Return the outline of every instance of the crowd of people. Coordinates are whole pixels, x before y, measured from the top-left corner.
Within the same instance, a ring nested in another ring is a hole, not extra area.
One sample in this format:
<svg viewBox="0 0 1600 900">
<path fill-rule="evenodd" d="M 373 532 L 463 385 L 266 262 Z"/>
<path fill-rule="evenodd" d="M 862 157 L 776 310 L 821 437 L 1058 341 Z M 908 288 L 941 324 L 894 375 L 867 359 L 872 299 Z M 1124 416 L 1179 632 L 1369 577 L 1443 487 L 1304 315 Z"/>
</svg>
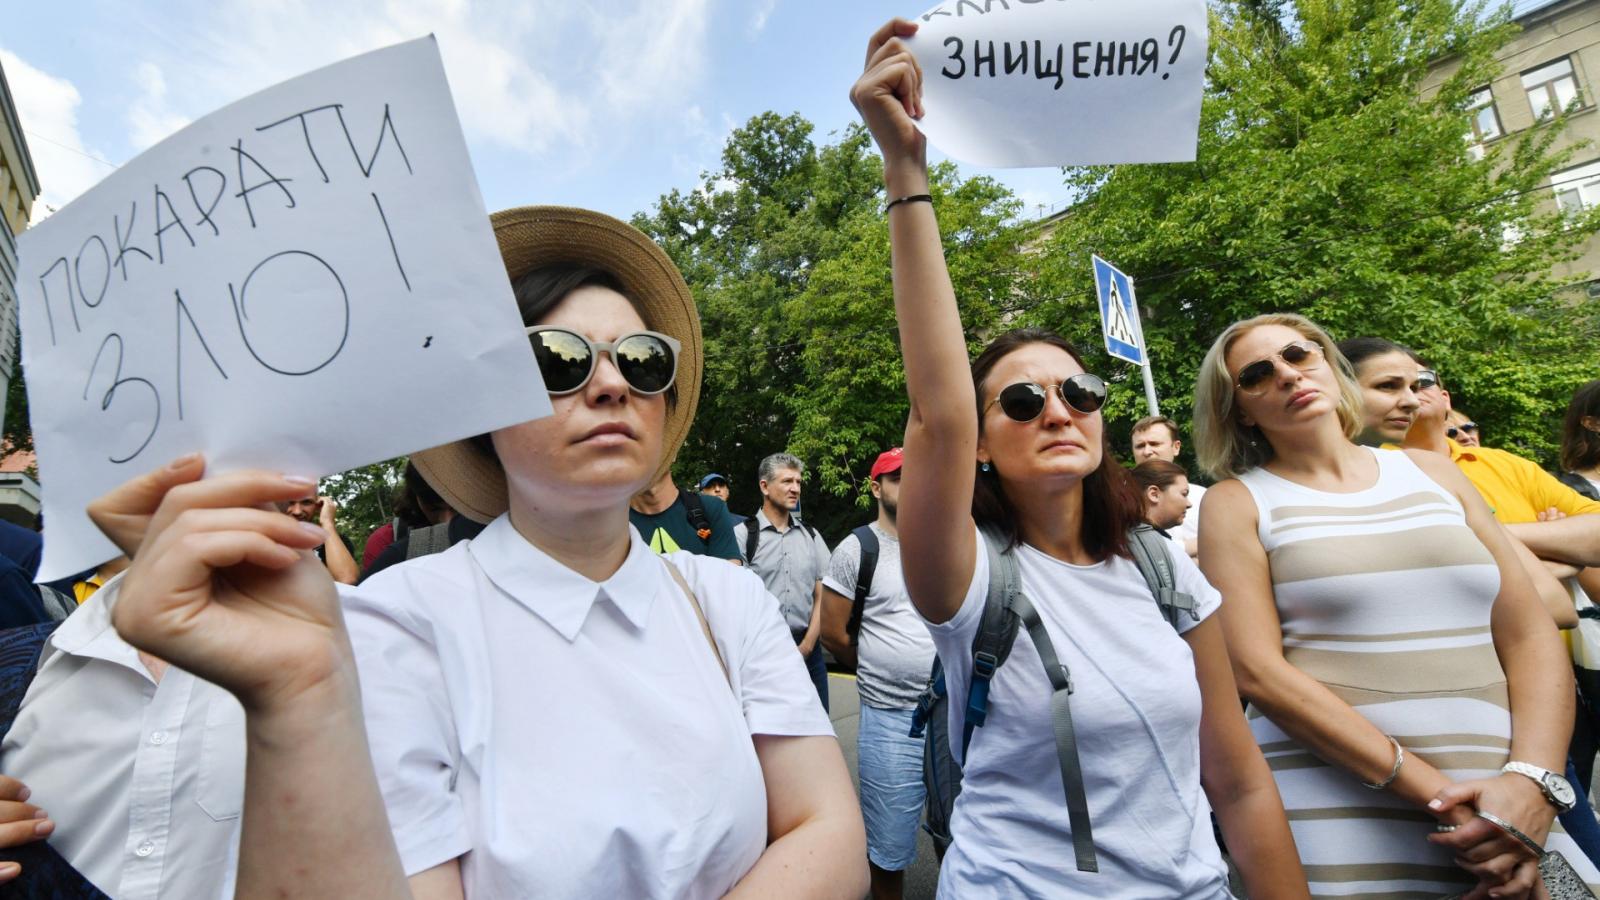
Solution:
<svg viewBox="0 0 1600 900">
<path fill-rule="evenodd" d="M 1382 336 L 1333 337 L 1298 314 L 1267 314 L 1229 325 L 1198 364 L 1191 449 L 1211 488 L 1190 481 L 1177 422 L 1155 415 L 1134 423 L 1126 464 L 1112 448 L 1101 412 L 1108 388 L 1067 340 L 1039 328 L 1000 333 L 972 360 L 948 272 L 919 129 L 922 72 L 904 42 L 917 26 L 898 19 L 874 34 L 851 97 L 883 156 L 894 295 L 910 408 L 903 447 L 884 448 L 867 471 L 875 515 L 832 548 L 799 512 L 805 464 L 776 451 L 750 477 L 760 504 L 747 518 L 729 512 L 730 477 L 711 472 L 685 490 L 670 473 L 697 409 L 703 350 L 693 295 L 665 253 L 628 224 L 588 210 L 527 206 L 493 214 L 494 233 L 554 412 L 548 417 L 413 453 L 395 519 L 373 533 L 357 562 L 313 480 L 262 470 L 210 474 L 197 454 L 130 481 L 91 505 L 89 515 L 125 555 L 67 585 L 23 588 L 30 605 L 0 638 L 0 878 L 36 897 L 900 897 L 925 815 L 942 817 L 940 897 L 1258 897 L 1535 897 L 1600 887 L 1600 828 L 1589 805 L 1600 679 L 1585 679 L 1583 626 L 1600 595 L 1600 378 L 1578 390 L 1564 421 L 1560 476 L 1495 447 L 1453 403 L 1437 368 Z M 828 715 L 827 662 L 857 675 L 859 788 L 853 785 Z M 38 544 L 0 532 L 0 550 L 25 573 Z M 960 785 L 936 784 L 934 758 L 953 759 Z"/>
</svg>

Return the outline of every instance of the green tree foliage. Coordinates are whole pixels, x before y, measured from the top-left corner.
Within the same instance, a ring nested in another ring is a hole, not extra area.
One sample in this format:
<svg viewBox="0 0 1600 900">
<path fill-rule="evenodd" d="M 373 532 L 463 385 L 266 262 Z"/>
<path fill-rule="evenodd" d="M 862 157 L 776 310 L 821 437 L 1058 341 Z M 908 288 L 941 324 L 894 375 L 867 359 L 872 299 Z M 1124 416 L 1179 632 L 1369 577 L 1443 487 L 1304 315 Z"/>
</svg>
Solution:
<svg viewBox="0 0 1600 900">
<path fill-rule="evenodd" d="M 376 529 L 395 516 L 394 501 L 407 460 L 402 457 L 349 470 L 329 476 L 321 481 L 318 491 L 334 500 L 337 505 L 336 520 L 339 530 L 353 544 L 358 564 L 367 538 Z"/>
<path fill-rule="evenodd" d="M 1449 0 L 1308 0 L 1294 4 L 1234 1 L 1211 4 L 1212 41 L 1197 160 L 1193 164 L 1070 169 L 1065 174 L 1081 200 L 1056 226 L 1041 264 L 1040 293 L 1053 298 L 1028 315 L 1089 347 L 1099 347 L 1089 253 L 1098 252 L 1134 276 L 1163 410 L 1188 425 L 1196 367 L 1211 341 L 1229 322 L 1267 311 L 1298 311 L 1325 325 L 1337 339 L 1373 333 L 1410 345 L 1436 364 L 1458 403 L 1486 425 L 1490 442 L 1549 460 L 1555 439 L 1550 420 L 1579 382 L 1595 376 L 1595 313 L 1563 295 L 1549 268 L 1600 225 L 1600 217 L 1565 221 L 1546 211 L 1548 175 L 1568 164 L 1572 152 L 1552 150 L 1562 120 L 1496 141 L 1476 160 L 1467 145 L 1466 99 L 1499 73 L 1493 54 L 1516 31 L 1507 14 Z M 1090 360 L 1128 383 L 1107 409 L 1121 436 L 1144 408 L 1137 375 L 1095 353 Z M 1431 64 L 1453 56 L 1460 66 L 1434 93 L 1422 90 Z"/>
<path fill-rule="evenodd" d="M 683 271 L 699 305 L 706 344 L 705 381 L 697 422 L 674 468 L 680 484 L 689 488 L 707 471 L 723 472 L 732 480 L 732 507 L 747 515 L 759 505 L 755 473 L 761 457 L 785 449 L 805 459 L 810 469 L 805 500 L 806 517 L 835 541 L 867 515 L 866 473 L 877 452 L 900 443 L 908 408 L 894 324 L 881 166 L 863 129 L 851 126 L 833 143 L 818 146 L 805 119 L 768 112 L 754 118 L 729 136 L 718 171 L 706 172 L 694 191 L 669 193 L 633 222 L 663 245 Z M 986 178 L 960 182 L 952 166 L 941 166 L 932 175 L 957 289 L 970 299 L 965 312 L 973 335 L 993 327 L 1018 283 L 1020 232 L 1004 223 L 1018 207 L 1003 188 Z"/>
</svg>

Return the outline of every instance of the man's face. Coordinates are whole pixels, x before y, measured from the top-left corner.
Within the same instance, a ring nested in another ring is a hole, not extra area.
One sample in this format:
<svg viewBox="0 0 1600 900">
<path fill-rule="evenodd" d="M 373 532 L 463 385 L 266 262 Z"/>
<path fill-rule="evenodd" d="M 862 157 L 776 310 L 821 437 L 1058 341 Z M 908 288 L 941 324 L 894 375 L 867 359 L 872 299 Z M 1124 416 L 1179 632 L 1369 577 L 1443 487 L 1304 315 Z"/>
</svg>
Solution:
<svg viewBox="0 0 1600 900">
<path fill-rule="evenodd" d="M 721 481 L 716 481 L 707 486 L 701 493 L 716 497 L 726 503 L 730 494 L 728 483 Z"/>
<path fill-rule="evenodd" d="M 1132 435 L 1132 444 L 1134 463 L 1155 459 L 1172 462 L 1181 448 L 1181 442 L 1175 440 L 1167 425 L 1158 423 Z"/>
<path fill-rule="evenodd" d="M 801 475 L 798 469 L 780 469 L 771 480 L 760 481 L 760 487 L 766 500 L 780 508 L 792 511 L 799 505 L 801 486 Z"/>
<path fill-rule="evenodd" d="M 883 473 L 876 480 L 871 482 L 872 493 L 877 500 L 888 517 L 892 521 L 896 520 L 901 479 L 901 469 L 890 472 Z"/>
<path fill-rule="evenodd" d="M 290 501 L 283 505 L 283 511 L 299 521 L 314 523 L 318 522 L 320 511 L 320 500 L 314 496 Z"/>
</svg>

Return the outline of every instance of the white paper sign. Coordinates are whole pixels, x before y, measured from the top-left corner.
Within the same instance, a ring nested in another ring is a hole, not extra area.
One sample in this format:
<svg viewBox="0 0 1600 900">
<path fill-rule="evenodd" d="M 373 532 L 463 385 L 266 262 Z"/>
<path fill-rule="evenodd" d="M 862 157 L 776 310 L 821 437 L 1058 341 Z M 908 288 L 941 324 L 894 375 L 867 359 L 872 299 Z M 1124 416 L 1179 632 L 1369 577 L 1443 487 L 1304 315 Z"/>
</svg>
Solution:
<svg viewBox="0 0 1600 900">
<path fill-rule="evenodd" d="M 549 407 L 476 183 L 434 38 L 428 37 L 363 55 L 277 85 L 201 119 L 125 165 L 88 193 L 19 237 L 19 287 L 25 368 L 42 486 L 46 540 L 40 579 L 55 579 L 111 559 L 119 552 L 85 516 L 86 503 L 124 481 L 190 451 L 204 451 L 210 472 L 261 466 L 309 476 L 340 471 L 549 414 Z"/>
<path fill-rule="evenodd" d="M 919 125 L 931 143 L 949 156 L 982 166 L 1015 167 L 1194 161 L 1208 44 L 1205 0 L 947 0 L 916 18 L 920 31 L 907 42 L 923 70 L 925 114 Z"/>
</svg>

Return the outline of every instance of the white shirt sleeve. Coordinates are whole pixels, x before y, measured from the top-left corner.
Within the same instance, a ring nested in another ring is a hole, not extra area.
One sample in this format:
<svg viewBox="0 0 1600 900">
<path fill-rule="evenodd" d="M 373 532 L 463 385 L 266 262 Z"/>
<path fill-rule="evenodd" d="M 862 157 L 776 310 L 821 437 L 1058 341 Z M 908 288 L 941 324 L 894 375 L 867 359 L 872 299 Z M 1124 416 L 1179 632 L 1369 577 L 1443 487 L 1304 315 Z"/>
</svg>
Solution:
<svg viewBox="0 0 1600 900">
<path fill-rule="evenodd" d="M 1194 561 L 1178 545 L 1172 554 L 1175 586 L 1178 590 L 1190 594 L 1195 600 L 1198 619 L 1181 615 L 1177 630 L 1182 635 L 1219 610 L 1222 600 L 1221 595 L 1205 578 Z"/>
<path fill-rule="evenodd" d="M 823 586 L 847 598 L 854 598 L 861 563 L 860 540 L 852 534 L 843 539 L 833 552 L 823 577 Z"/>
<path fill-rule="evenodd" d="M 731 602 L 716 604 L 721 609 L 733 609 L 738 615 L 736 633 L 718 639 L 729 655 L 728 663 L 737 673 L 735 681 L 749 733 L 782 736 L 834 735 L 831 722 L 818 701 L 816 691 L 774 597 L 767 592 L 760 579 L 748 571 L 722 565 L 726 572 L 714 569 L 707 573 L 701 557 L 692 557 L 701 597 L 713 591 L 732 593 Z"/>
<path fill-rule="evenodd" d="M 460 797 L 453 791 L 458 745 L 444 675 L 436 649 L 425 629 L 410 621 L 403 604 L 411 585 L 398 573 L 393 577 L 379 577 L 358 589 L 341 590 L 346 620 L 356 657 L 367 733 L 387 814 L 407 877 L 465 854 L 472 846 Z"/>
</svg>

